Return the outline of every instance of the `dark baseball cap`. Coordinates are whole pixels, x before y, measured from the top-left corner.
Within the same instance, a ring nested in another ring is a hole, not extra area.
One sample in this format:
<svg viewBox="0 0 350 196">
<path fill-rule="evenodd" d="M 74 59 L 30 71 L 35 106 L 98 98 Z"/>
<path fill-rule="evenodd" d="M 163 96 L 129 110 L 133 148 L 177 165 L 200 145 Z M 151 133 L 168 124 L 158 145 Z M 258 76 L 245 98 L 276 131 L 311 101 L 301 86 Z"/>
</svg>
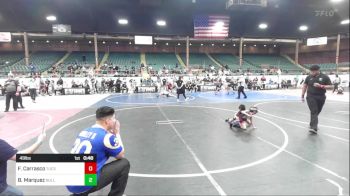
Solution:
<svg viewBox="0 0 350 196">
<path fill-rule="evenodd" d="M 320 67 L 317 65 L 313 65 L 310 67 L 310 71 L 316 71 L 320 70 Z"/>
</svg>

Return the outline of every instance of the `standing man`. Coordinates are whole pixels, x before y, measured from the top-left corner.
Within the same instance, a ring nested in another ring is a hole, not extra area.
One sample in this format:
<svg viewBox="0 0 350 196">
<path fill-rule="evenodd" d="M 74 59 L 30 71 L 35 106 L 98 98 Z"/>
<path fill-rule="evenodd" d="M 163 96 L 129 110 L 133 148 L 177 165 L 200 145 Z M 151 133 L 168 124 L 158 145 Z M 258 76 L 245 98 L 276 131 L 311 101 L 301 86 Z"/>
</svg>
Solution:
<svg viewBox="0 0 350 196">
<path fill-rule="evenodd" d="M 21 196 L 24 194 L 20 190 L 7 184 L 7 161 L 9 160 L 16 161 L 16 154 L 31 154 L 37 150 L 40 146 L 46 137 L 45 130 L 38 137 L 36 142 L 29 147 L 21 151 L 19 151 L 10 145 L 5 141 L 1 139 L 0 140 L 0 196 Z"/>
<path fill-rule="evenodd" d="M 35 103 L 36 98 L 37 94 L 37 90 L 38 86 L 37 81 L 35 75 L 33 75 L 29 82 L 29 92 L 33 103 Z"/>
<path fill-rule="evenodd" d="M 185 94 L 185 85 L 183 81 L 181 76 L 180 75 L 179 80 L 176 81 L 177 93 L 177 102 L 179 102 L 179 98 L 180 94 L 182 94 L 187 102 L 188 99 Z"/>
<path fill-rule="evenodd" d="M 248 98 L 247 97 L 244 91 L 244 86 L 245 84 L 244 85 L 245 81 L 247 84 L 248 80 L 247 82 L 248 75 L 247 78 L 244 79 L 243 76 L 243 74 L 238 80 L 238 95 L 237 99 L 240 99 L 241 92 L 244 96 L 244 99 Z"/>
<path fill-rule="evenodd" d="M 341 80 L 339 76 L 338 75 L 337 73 L 335 77 L 333 84 L 334 82 L 334 86 L 333 93 L 336 91 L 338 91 L 338 87 L 341 82 Z"/>
<path fill-rule="evenodd" d="M 23 106 L 22 93 L 23 92 L 25 92 L 25 87 L 23 83 L 23 80 L 21 84 L 20 82 L 17 88 L 18 88 L 19 95 L 18 93 L 17 100 L 17 104 L 18 102 L 17 108 L 19 108 L 24 109 L 25 107 Z M 15 80 L 19 81 L 19 80 L 17 77 Z"/>
<path fill-rule="evenodd" d="M 12 98 L 13 101 L 13 107 L 14 111 L 17 111 L 17 105 L 18 107 L 17 100 L 17 96 L 19 96 L 18 85 L 18 81 L 15 80 L 13 74 L 9 73 L 8 75 L 8 79 L 5 83 L 4 88 L 5 86 L 6 96 L 6 108 L 4 112 L 8 112 L 9 110 L 10 102 Z"/>
<path fill-rule="evenodd" d="M 65 91 L 63 87 L 63 82 L 64 84 L 62 77 L 60 76 L 56 84 L 57 84 L 57 90 L 60 91 L 61 95 L 64 95 L 65 93 Z M 56 89 L 55 91 L 55 96 L 56 94 Z"/>
<path fill-rule="evenodd" d="M 314 65 L 310 67 L 310 75 L 306 77 L 302 90 L 302 93 L 301 98 L 303 103 L 304 101 L 304 97 L 306 92 L 307 92 L 307 96 L 306 98 L 308 106 L 310 110 L 311 115 L 309 131 L 312 133 L 317 134 L 318 128 L 318 116 L 322 110 L 323 107 L 326 99 L 326 89 L 330 89 L 333 87 L 330 78 L 326 75 L 321 73 L 320 71 L 320 67 L 318 65 Z"/>
<path fill-rule="evenodd" d="M 248 98 L 247 97 L 244 91 L 244 84 L 241 83 L 243 82 L 239 82 L 238 89 L 238 95 L 237 99 L 240 99 L 241 92 L 244 96 L 244 99 Z"/>
<path fill-rule="evenodd" d="M 115 110 L 110 107 L 104 106 L 96 109 L 96 124 L 91 127 L 84 130 L 78 136 L 70 153 L 77 154 L 97 154 L 97 186 L 67 186 L 67 189 L 75 195 L 86 196 L 101 189 L 110 184 L 111 186 L 108 196 L 122 196 L 127 184 L 130 167 L 129 161 L 124 158 L 124 149 L 120 134 L 120 124 L 115 115 Z M 112 162 L 105 164 L 109 157 L 116 158 Z"/>
</svg>

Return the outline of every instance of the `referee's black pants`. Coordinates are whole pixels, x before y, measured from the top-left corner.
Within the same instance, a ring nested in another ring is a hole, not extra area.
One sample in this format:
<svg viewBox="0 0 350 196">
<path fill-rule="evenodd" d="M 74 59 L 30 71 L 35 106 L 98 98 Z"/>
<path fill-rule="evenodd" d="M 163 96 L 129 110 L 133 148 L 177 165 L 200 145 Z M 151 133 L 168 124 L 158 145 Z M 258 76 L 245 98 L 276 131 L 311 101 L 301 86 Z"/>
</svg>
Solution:
<svg viewBox="0 0 350 196">
<path fill-rule="evenodd" d="M 11 98 L 13 101 L 13 108 L 16 112 L 17 108 L 18 105 L 17 100 L 16 92 L 7 92 L 6 95 L 6 107 L 5 111 L 9 111 L 10 103 Z"/>
<path fill-rule="evenodd" d="M 185 94 L 185 89 L 178 89 L 177 92 L 177 98 L 178 100 L 181 93 L 185 99 L 187 98 Z"/>
<path fill-rule="evenodd" d="M 112 183 L 110 193 L 109 191 L 108 196 L 122 196 L 125 190 L 127 184 L 130 167 L 130 163 L 127 159 L 123 158 L 123 159 L 116 160 L 109 163 L 103 166 L 101 170 L 100 175 L 97 182 L 97 186 L 94 187 L 88 191 L 84 193 L 78 194 L 72 194 L 75 196 L 86 196 L 91 193 L 95 192 L 105 187 L 111 183 Z"/>
<path fill-rule="evenodd" d="M 310 110 L 311 115 L 310 120 L 310 124 L 309 124 L 311 129 L 317 130 L 318 128 L 318 116 L 322 110 L 323 107 L 325 102 L 326 98 L 325 96 L 316 96 L 312 95 L 314 96 L 307 96 L 306 98 L 308 106 Z"/>
<path fill-rule="evenodd" d="M 22 99 L 21 92 L 18 97 L 17 95 L 17 107 L 18 109 L 20 105 L 21 108 L 24 108 L 23 104 L 23 100 Z"/>
<path fill-rule="evenodd" d="M 29 91 L 30 95 L 32 100 L 35 101 L 36 97 L 36 89 L 34 88 L 30 88 Z M 55 92 L 56 94 L 56 91 Z"/>
<path fill-rule="evenodd" d="M 239 86 L 238 89 L 238 97 L 236 98 L 240 99 L 241 92 L 244 96 L 244 98 L 248 98 L 247 97 L 244 91 L 244 87 L 243 86 Z"/>
</svg>

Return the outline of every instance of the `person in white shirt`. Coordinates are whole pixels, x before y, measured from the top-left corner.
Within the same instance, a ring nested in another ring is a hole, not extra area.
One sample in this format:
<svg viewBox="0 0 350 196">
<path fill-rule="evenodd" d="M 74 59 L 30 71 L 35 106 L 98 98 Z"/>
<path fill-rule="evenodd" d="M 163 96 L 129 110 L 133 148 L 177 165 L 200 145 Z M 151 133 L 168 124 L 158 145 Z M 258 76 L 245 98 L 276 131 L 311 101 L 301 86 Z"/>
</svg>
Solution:
<svg viewBox="0 0 350 196">
<path fill-rule="evenodd" d="M 333 93 L 336 91 L 338 91 L 338 87 L 341 82 L 341 80 L 339 76 L 338 75 L 337 73 L 336 76 L 333 82 L 334 86 Z"/>
<path fill-rule="evenodd" d="M 36 92 L 38 88 L 38 82 L 35 77 L 34 75 L 30 80 L 29 83 L 29 92 L 33 103 L 37 102 L 36 101 L 37 92 Z"/>
</svg>

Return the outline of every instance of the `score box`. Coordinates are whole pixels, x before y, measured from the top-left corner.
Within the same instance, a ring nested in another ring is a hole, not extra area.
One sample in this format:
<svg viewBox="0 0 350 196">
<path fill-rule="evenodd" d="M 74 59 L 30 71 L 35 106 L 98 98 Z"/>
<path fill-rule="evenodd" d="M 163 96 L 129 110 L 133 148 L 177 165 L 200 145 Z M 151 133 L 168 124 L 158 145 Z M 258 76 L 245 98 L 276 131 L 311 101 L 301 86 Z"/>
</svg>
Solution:
<svg viewBox="0 0 350 196">
<path fill-rule="evenodd" d="M 16 185 L 19 186 L 63 186 L 67 185 L 76 186 L 97 186 L 97 173 L 96 154 L 16 154 Z"/>
</svg>

